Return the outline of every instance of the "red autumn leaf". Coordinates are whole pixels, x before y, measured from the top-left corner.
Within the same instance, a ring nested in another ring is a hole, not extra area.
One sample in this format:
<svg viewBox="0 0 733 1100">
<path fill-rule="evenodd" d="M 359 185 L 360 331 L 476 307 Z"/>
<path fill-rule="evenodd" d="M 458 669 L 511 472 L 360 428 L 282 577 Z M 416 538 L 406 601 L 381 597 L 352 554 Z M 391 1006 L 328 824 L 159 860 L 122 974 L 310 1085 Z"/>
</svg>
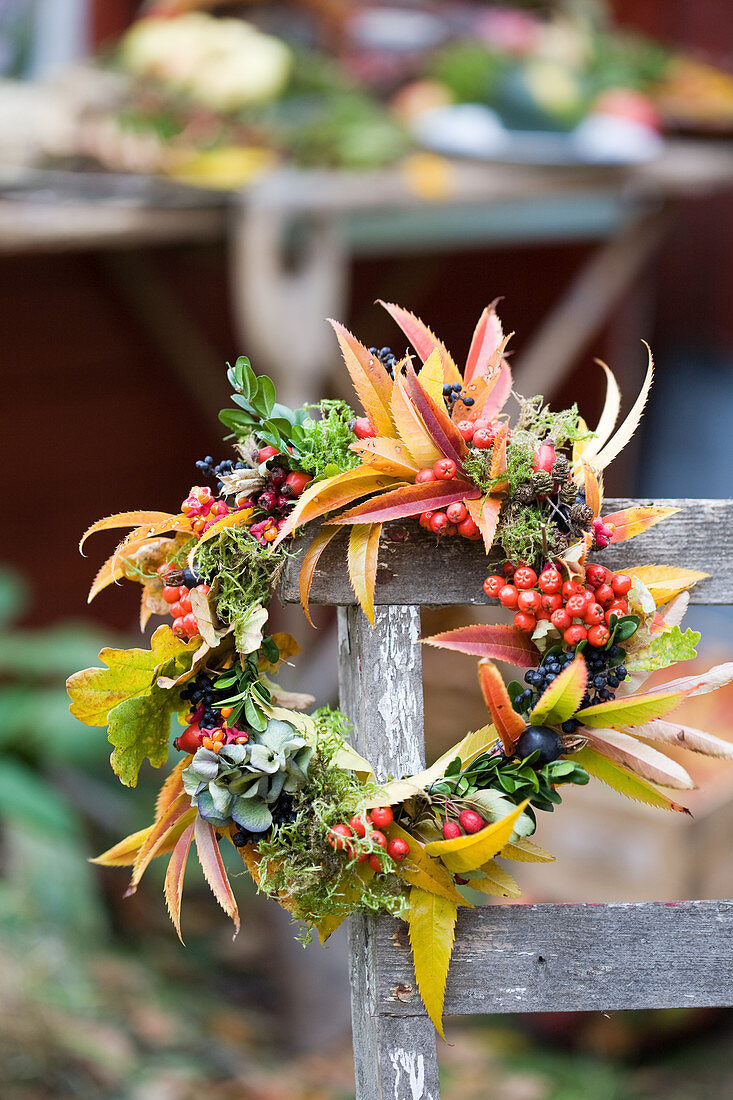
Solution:
<svg viewBox="0 0 733 1100">
<path fill-rule="evenodd" d="M 445 382 L 462 382 L 462 377 L 453 359 L 445 346 L 425 324 L 412 313 L 395 304 L 377 300 L 394 319 L 415 349 L 419 357 L 423 363 L 427 360 L 432 352 L 437 348 L 443 362 Z"/>
<path fill-rule="evenodd" d="M 491 367 L 493 357 L 503 341 L 503 330 L 495 308 L 497 299 L 484 309 L 474 332 L 465 367 L 464 378 L 466 384 L 472 382 L 475 378 L 486 374 Z"/>
<path fill-rule="evenodd" d="M 442 632 L 422 640 L 427 644 L 468 654 L 474 656 L 505 661 L 519 667 L 534 668 L 539 662 L 541 654 L 528 635 L 511 626 L 492 624 L 474 624 Z"/>
<path fill-rule="evenodd" d="M 479 497 L 481 491 L 468 483 L 453 479 L 449 481 L 427 482 L 404 487 L 384 493 L 365 502 L 339 516 L 326 521 L 330 525 L 373 522 L 384 522 L 418 515 L 427 510 L 442 510 L 450 504 Z"/>
<path fill-rule="evenodd" d="M 408 365 L 406 372 L 407 383 L 410 395 L 431 437 L 444 456 L 453 460 L 458 467 L 467 453 L 468 448 L 462 436 L 447 414 L 422 387 L 412 367 Z"/>
<path fill-rule="evenodd" d="M 470 410 L 468 418 L 475 422 L 479 418 L 483 421 L 489 421 L 500 413 L 511 394 L 513 383 L 510 367 L 506 360 L 502 359 L 497 368 L 496 373 L 474 405 Z"/>
</svg>

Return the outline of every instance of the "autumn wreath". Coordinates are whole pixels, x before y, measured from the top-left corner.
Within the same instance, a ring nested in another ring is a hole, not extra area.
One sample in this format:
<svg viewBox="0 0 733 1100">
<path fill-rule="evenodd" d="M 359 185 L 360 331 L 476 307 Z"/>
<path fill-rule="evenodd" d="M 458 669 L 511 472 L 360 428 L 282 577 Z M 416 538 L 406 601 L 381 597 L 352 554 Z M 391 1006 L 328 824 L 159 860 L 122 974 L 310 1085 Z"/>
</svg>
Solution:
<svg viewBox="0 0 733 1100">
<path fill-rule="evenodd" d="M 172 750 L 182 754 L 162 786 L 152 824 L 99 856 L 98 863 L 132 867 L 131 893 L 153 857 L 168 855 L 164 894 L 179 937 L 183 878 L 192 843 L 217 902 L 239 926 L 238 911 L 219 845 L 230 840 L 257 885 L 325 941 L 348 914 L 386 912 L 409 922 L 418 983 L 427 1009 L 438 1030 L 457 910 L 487 895 L 518 896 L 519 889 L 502 861 L 544 861 L 553 858 L 535 844 L 536 812 L 559 805 L 561 784 L 585 784 L 592 776 L 652 806 L 684 811 L 663 789 L 693 786 L 684 769 L 654 745 L 680 745 L 680 728 L 667 717 L 686 696 L 711 690 L 733 679 L 733 664 L 643 690 L 650 673 L 693 657 L 699 634 L 680 628 L 690 586 L 706 574 L 654 564 L 616 573 L 588 559 L 594 550 L 632 538 L 667 517 L 674 509 L 646 506 L 603 516 L 602 474 L 637 429 L 652 381 L 652 355 L 640 394 L 619 428 L 620 392 L 606 365 L 606 400 L 598 426 L 591 432 L 574 406 L 555 413 L 541 399 L 513 396 L 505 337 L 493 305 L 483 311 L 462 373 L 445 347 L 418 318 L 395 305 L 383 303 L 415 350 L 402 356 L 360 344 L 342 325 L 332 322 L 363 416 L 338 400 L 291 410 L 277 402 L 273 382 L 241 358 L 229 370 L 234 406 L 220 414 L 231 435 L 231 457 L 198 460 L 199 479 L 177 512 L 124 512 L 96 522 L 83 537 L 111 528 L 133 528 L 95 577 L 89 597 L 125 578 L 142 584 L 141 627 L 154 615 L 173 619 L 155 630 L 148 649 L 102 650 L 103 667 L 78 672 L 68 682 L 72 711 L 83 723 L 108 727 L 112 767 L 124 785 L 135 785 L 142 761 L 164 766 Z M 357 600 L 372 623 L 379 544 L 384 523 L 413 518 L 440 539 L 482 541 L 492 566 L 484 592 L 514 613 L 513 625 L 468 625 L 424 640 L 480 657 L 479 680 L 491 718 L 422 773 L 378 784 L 370 766 L 349 744 L 347 718 L 330 708 L 303 713 L 315 700 L 281 690 L 273 676 L 299 648 L 290 635 L 266 633 L 269 600 L 300 528 L 318 524 L 300 560 L 300 596 L 306 615 L 313 572 L 326 545 L 348 532 L 348 570 Z M 683 744 L 693 751 L 732 758 L 731 745 L 685 726 Z M 493 658 L 525 668 L 524 681 L 505 684 Z M 512 423 L 503 409 L 512 395 L 517 408 Z M 170 744 L 173 715 L 181 726 Z"/>
</svg>

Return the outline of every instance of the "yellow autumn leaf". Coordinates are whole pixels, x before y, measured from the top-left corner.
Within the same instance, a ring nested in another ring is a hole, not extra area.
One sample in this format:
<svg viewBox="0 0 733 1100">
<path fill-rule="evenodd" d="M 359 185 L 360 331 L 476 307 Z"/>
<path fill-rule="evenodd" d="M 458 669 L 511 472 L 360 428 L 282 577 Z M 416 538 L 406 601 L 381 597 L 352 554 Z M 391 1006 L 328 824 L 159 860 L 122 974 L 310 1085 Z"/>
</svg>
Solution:
<svg viewBox="0 0 733 1100">
<path fill-rule="evenodd" d="M 507 844 L 499 853 L 501 857 L 519 862 L 553 862 L 557 858 L 526 838 L 521 838 Z"/>
<path fill-rule="evenodd" d="M 488 895 L 515 898 L 521 896 L 522 890 L 511 875 L 492 860 L 480 867 L 484 877 L 471 877 L 466 884 L 467 887 Z"/>
<path fill-rule="evenodd" d="M 663 565 L 649 565 L 626 569 L 627 574 L 640 580 L 646 587 L 654 599 L 657 607 L 663 606 L 683 591 L 689 589 L 697 582 L 706 578 L 710 575 L 703 572 Z"/>
<path fill-rule="evenodd" d="M 377 806 L 395 805 L 423 790 L 442 776 L 448 764 L 458 756 L 464 766 L 471 762 L 476 756 L 492 747 L 498 741 L 494 724 L 489 724 L 476 731 L 470 732 L 455 746 L 446 752 L 428 768 L 408 779 L 393 780 L 381 786 L 378 792 L 364 803 L 365 809 Z"/>
<path fill-rule="evenodd" d="M 525 809 L 529 800 L 524 800 L 512 813 L 492 824 L 488 825 L 477 833 L 449 840 L 435 841 L 425 846 L 426 855 L 439 857 L 452 873 L 463 874 L 477 869 L 497 855 L 511 838 L 516 820 Z"/>
<path fill-rule="evenodd" d="M 398 866 L 398 872 L 410 884 L 453 901 L 459 905 L 470 905 L 455 888 L 453 877 L 446 869 L 441 862 L 425 854 L 425 846 L 417 839 L 394 822 L 387 830 L 388 841 L 399 837 L 409 845 L 409 854 Z"/>
<path fill-rule="evenodd" d="M 442 456 L 427 430 L 423 421 L 406 391 L 404 380 L 399 376 L 393 387 L 391 402 L 391 413 L 400 438 L 413 459 L 423 468 L 434 465 Z"/>
<path fill-rule="evenodd" d="M 149 835 L 153 826 L 151 825 L 130 835 L 100 855 L 90 860 L 90 862 L 104 866 L 132 866 Z"/>
<path fill-rule="evenodd" d="M 435 348 L 417 374 L 418 380 L 423 389 L 432 397 L 434 401 L 443 407 L 443 395 L 444 373 L 439 349 Z"/>
<path fill-rule="evenodd" d="M 454 942 L 457 904 L 413 885 L 410 892 L 409 917 L 409 932 L 417 984 L 425 1008 L 438 1033 L 444 1038 L 442 1015 L 447 975 Z"/>
<path fill-rule="evenodd" d="M 677 707 L 686 697 L 687 691 L 678 692 L 660 690 L 624 697 L 587 707 L 577 712 L 574 717 L 583 724 L 595 728 L 623 728 L 642 724 L 657 718 L 661 718 Z"/>
<path fill-rule="evenodd" d="M 353 589 L 358 601 L 371 625 L 374 626 L 374 591 L 378 561 L 379 541 L 382 523 L 353 524 L 350 532 L 348 547 L 348 570 Z"/>
</svg>

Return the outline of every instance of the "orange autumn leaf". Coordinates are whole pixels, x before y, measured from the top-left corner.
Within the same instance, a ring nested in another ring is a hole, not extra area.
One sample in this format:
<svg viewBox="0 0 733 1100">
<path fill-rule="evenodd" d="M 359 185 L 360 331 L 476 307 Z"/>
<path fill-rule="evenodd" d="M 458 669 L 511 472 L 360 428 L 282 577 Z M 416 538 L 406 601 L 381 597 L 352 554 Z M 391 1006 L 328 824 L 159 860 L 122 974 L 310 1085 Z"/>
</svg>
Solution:
<svg viewBox="0 0 733 1100">
<path fill-rule="evenodd" d="M 339 532 L 339 527 L 325 529 L 319 532 L 308 547 L 304 554 L 299 574 L 299 598 L 304 613 L 309 623 L 314 627 L 309 610 L 309 598 L 312 582 L 318 562 L 325 548 Z"/>
<path fill-rule="evenodd" d="M 390 475 L 404 480 L 413 481 L 420 467 L 410 454 L 404 444 L 397 440 L 384 437 L 377 437 L 359 441 L 350 445 L 350 450 L 359 455 L 363 463 Z"/>
<path fill-rule="evenodd" d="M 614 543 L 622 542 L 639 535 L 670 516 L 679 512 L 679 508 L 660 506 L 650 506 L 646 507 L 633 507 L 602 517 L 605 524 L 614 523 L 615 529 L 610 541 Z"/>
<path fill-rule="evenodd" d="M 478 677 L 483 696 L 491 714 L 493 723 L 501 740 L 507 755 L 514 755 L 514 744 L 526 727 L 525 721 L 513 708 L 504 680 L 493 662 L 484 659 L 479 662 Z"/>
<path fill-rule="evenodd" d="M 663 565 L 650 565 L 631 568 L 626 571 L 630 576 L 638 578 L 646 587 L 654 599 L 657 608 L 667 603 L 680 593 L 690 588 L 697 582 L 706 578 L 709 574 L 702 572 Z"/>
<path fill-rule="evenodd" d="M 344 360 L 356 392 L 367 416 L 378 435 L 393 436 L 394 428 L 390 406 L 393 383 L 386 369 L 377 357 L 373 355 L 339 322 L 329 318 L 329 322 L 335 330 Z"/>
</svg>

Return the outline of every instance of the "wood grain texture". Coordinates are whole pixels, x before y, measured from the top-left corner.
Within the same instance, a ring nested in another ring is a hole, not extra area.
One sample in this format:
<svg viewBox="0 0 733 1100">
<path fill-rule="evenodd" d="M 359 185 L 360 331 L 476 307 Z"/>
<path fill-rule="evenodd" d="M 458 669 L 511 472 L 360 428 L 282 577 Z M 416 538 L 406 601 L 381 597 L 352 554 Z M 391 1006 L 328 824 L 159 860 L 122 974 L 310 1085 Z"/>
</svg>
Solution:
<svg viewBox="0 0 733 1100">
<path fill-rule="evenodd" d="M 455 947 L 447 980 L 445 1015 L 510 1012 L 617 1010 L 730 1005 L 733 1001 L 733 900 L 727 901 L 658 902 L 618 904 L 489 906 L 459 913 Z M 380 971 L 376 997 L 379 1011 L 395 1015 L 422 1014 L 407 937 L 400 922 L 382 917 L 376 930 Z"/>
<path fill-rule="evenodd" d="M 733 500 L 648 500 L 608 499 L 604 507 L 605 515 L 633 505 L 659 504 L 680 507 L 681 511 L 634 539 L 593 555 L 593 560 L 616 569 L 644 564 L 671 564 L 710 573 L 710 577 L 694 586 L 691 593 L 692 602 L 705 605 L 733 603 Z M 409 519 L 403 524 L 385 525 L 380 545 L 375 600 L 378 605 L 427 605 L 490 604 L 481 587 L 487 574 L 487 560 L 481 543 L 457 538 L 438 540 L 418 526 L 417 522 Z M 352 605 L 355 599 L 347 573 L 344 546 L 338 542 L 324 551 L 314 576 L 310 599 L 313 604 Z M 282 584 L 282 598 L 287 602 L 298 602 L 299 554 L 287 563 Z M 295 550 L 310 543 L 311 533 L 295 542 Z"/>
<path fill-rule="evenodd" d="M 354 724 L 354 747 L 371 761 L 379 778 L 416 771 L 424 766 L 422 683 L 419 609 L 415 607 L 383 607 L 376 609 L 374 630 L 359 608 L 339 608 L 339 671 L 340 705 Z M 435 1030 L 426 1015 L 398 1017 L 379 1013 L 376 998 L 379 968 L 383 961 L 377 940 L 377 922 L 371 918 L 351 916 L 349 926 L 353 1038 L 357 1100 L 439 1100 Z"/>
</svg>

